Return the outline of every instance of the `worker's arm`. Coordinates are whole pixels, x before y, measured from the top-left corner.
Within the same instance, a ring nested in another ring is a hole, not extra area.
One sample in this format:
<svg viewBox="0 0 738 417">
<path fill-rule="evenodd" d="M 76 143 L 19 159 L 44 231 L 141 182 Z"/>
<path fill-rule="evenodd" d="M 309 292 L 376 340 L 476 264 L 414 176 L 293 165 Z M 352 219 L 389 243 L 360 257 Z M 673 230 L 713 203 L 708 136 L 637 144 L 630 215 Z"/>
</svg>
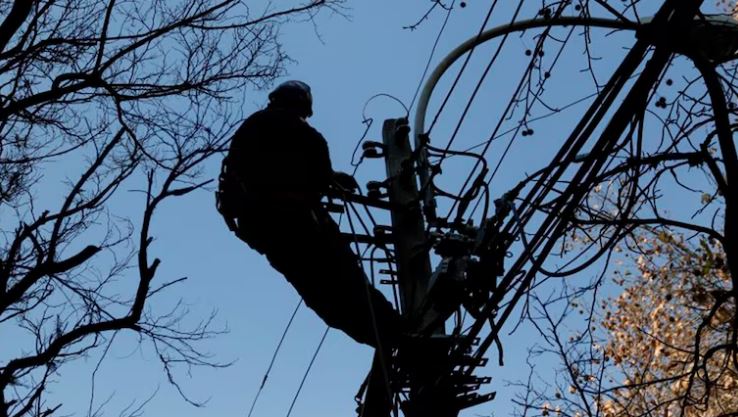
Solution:
<svg viewBox="0 0 738 417">
<path fill-rule="evenodd" d="M 324 195 L 334 183 L 334 173 L 331 162 L 327 142 L 323 136 L 316 130 L 309 126 L 311 139 L 311 144 L 309 150 L 309 155 L 304 156 L 310 159 L 311 181 L 315 189 Z"/>
<path fill-rule="evenodd" d="M 315 160 L 316 176 L 317 182 L 322 185 L 320 188 L 326 191 L 331 187 L 344 192 L 353 192 L 357 190 L 359 186 L 355 179 L 347 173 L 333 170 L 326 139 L 320 133 L 313 129 L 314 136 L 316 140 L 314 160 Z"/>
</svg>

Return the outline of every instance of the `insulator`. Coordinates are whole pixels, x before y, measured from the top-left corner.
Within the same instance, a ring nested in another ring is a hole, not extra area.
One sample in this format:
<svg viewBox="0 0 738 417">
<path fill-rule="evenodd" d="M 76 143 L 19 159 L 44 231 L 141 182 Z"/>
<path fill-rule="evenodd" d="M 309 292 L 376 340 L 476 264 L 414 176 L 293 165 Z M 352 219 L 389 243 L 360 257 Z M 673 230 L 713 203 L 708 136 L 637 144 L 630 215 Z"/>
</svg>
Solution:
<svg viewBox="0 0 738 417">
<path fill-rule="evenodd" d="M 386 187 L 386 183 L 378 181 L 369 181 L 366 185 L 367 193 L 367 197 L 374 199 L 380 199 L 387 196 L 387 193 L 383 191 Z"/>
<path fill-rule="evenodd" d="M 371 149 L 364 149 L 362 154 L 364 158 L 370 159 L 381 158 L 385 155 L 373 148 L 369 148 Z"/>
<path fill-rule="evenodd" d="M 366 141 L 362 143 L 362 149 L 363 153 L 362 154 L 364 158 L 380 158 L 384 156 L 384 152 L 385 147 L 382 143 L 374 141 Z"/>
<path fill-rule="evenodd" d="M 375 141 L 364 141 L 361 146 L 365 150 L 371 148 L 377 148 L 381 150 L 385 150 L 385 146 L 383 143 Z"/>
</svg>

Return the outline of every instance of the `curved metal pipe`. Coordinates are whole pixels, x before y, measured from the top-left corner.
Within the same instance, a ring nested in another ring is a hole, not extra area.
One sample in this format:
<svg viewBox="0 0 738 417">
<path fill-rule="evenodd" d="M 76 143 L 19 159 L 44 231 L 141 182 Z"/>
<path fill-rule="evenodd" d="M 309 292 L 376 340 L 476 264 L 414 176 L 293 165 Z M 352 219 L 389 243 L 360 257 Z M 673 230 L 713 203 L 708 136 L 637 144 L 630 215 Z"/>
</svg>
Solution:
<svg viewBox="0 0 738 417">
<path fill-rule="evenodd" d="M 535 19 L 525 20 L 508 25 L 499 26 L 488 30 L 477 36 L 471 38 L 459 45 L 446 56 L 438 65 L 425 83 L 419 99 L 414 124 L 414 130 L 416 134 L 416 146 L 420 144 L 417 140 L 418 135 L 424 133 L 425 115 L 433 89 L 448 68 L 456 62 L 456 60 L 477 46 L 495 38 L 512 32 L 547 26 L 559 26 L 582 25 L 605 28 L 629 30 L 635 30 L 639 25 L 635 23 L 609 19 L 573 17 L 562 17 L 557 19 Z"/>
<path fill-rule="evenodd" d="M 424 186 L 430 179 L 430 173 L 425 166 L 427 158 L 426 152 L 422 148 L 423 143 L 421 138 L 425 133 L 425 116 L 431 95 L 439 80 L 444 74 L 458 59 L 477 46 L 499 36 L 513 32 L 542 27 L 578 25 L 594 27 L 629 30 L 634 30 L 638 28 L 639 24 L 632 22 L 625 22 L 618 20 L 598 18 L 570 17 L 562 17 L 555 19 L 533 19 L 525 20 L 511 24 L 495 27 L 469 39 L 458 46 L 447 55 L 438 65 L 426 81 L 419 99 L 414 122 L 414 145 L 419 157 L 419 176 L 422 188 L 428 193 L 428 188 Z M 424 196 L 425 205 L 429 207 L 431 197 Z"/>
</svg>

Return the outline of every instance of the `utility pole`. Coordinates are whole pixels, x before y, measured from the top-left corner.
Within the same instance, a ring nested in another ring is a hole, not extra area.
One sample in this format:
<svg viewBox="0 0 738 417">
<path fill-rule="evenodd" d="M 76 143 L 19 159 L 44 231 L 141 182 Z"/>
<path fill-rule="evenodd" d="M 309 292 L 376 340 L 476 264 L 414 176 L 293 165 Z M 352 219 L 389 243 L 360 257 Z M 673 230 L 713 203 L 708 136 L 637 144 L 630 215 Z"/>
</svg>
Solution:
<svg viewBox="0 0 738 417">
<path fill-rule="evenodd" d="M 414 318 L 412 313 L 418 311 L 427 292 L 431 271 L 428 240 L 426 236 L 425 225 L 421 211 L 419 193 L 409 139 L 409 127 L 406 119 L 387 119 L 383 126 L 383 139 L 388 183 L 387 187 L 389 200 L 392 207 L 391 216 L 400 293 L 401 309 L 406 318 Z"/>
<path fill-rule="evenodd" d="M 383 124 L 383 139 L 387 178 L 388 197 L 391 206 L 392 234 L 391 240 L 394 245 L 401 308 L 405 319 L 417 326 L 427 325 L 428 317 L 422 317 L 424 305 L 430 289 L 432 275 L 429 252 L 431 247 L 428 239 L 421 209 L 415 162 L 409 139 L 409 128 L 407 119 L 388 119 Z M 409 401 L 404 405 L 403 412 L 407 417 L 457 417 L 458 411 L 454 400 L 455 395 L 448 385 L 446 377 L 451 371 L 448 340 L 445 336 L 444 323 L 440 322 L 432 331 L 432 336 L 424 336 L 402 345 L 399 352 L 399 365 L 401 372 L 408 379 L 400 383 L 409 391 Z"/>
<path fill-rule="evenodd" d="M 642 104 L 675 53 L 698 58 L 708 79 L 717 80 L 711 65 L 738 58 L 738 26 L 732 20 L 715 17 L 694 18 L 703 0 L 666 0 L 653 19 L 645 19 L 637 25 L 614 20 L 577 17 L 559 18 L 554 21 L 535 19 L 491 29 L 469 40 L 451 52 L 431 75 L 419 99 L 415 127 L 423 135 L 425 113 L 432 90 L 447 68 L 476 45 L 499 36 L 536 27 L 579 25 L 638 30 L 638 43 L 612 78 L 612 88 L 602 93 L 572 134 L 570 144 L 562 149 L 550 166 L 556 168 L 527 192 L 518 208 L 527 206 L 535 197 L 541 201 L 550 190 L 541 188 L 558 180 L 603 121 L 631 73 L 641 65 L 649 48 L 655 45 L 655 50 L 636 81 L 595 142 L 596 157 L 584 160 L 563 195 L 571 196 L 560 200 L 528 243 L 533 249 L 527 248 L 505 274 L 504 262 L 514 231 L 523 228 L 529 219 L 505 220 L 520 189 L 516 187 L 494 203 L 497 211 L 478 228 L 470 224 L 450 224 L 435 220 L 433 192 L 429 187 L 433 174 L 423 150 L 428 136 L 416 135 L 415 151 L 410 147 L 407 119 L 386 119 L 383 128 L 383 146 L 387 175 L 386 186 L 393 233 L 386 240 L 394 246 L 394 259 L 397 265 L 396 281 L 400 294 L 400 307 L 405 318 L 423 330 L 421 337 L 400 345 L 398 356 L 399 377 L 391 388 L 407 393 L 409 400 L 402 405 L 406 417 L 456 417 L 461 409 L 493 400 L 494 393 L 478 395 L 479 386 L 491 380 L 473 376 L 471 372 L 487 363 L 483 355 L 496 339 L 499 330 L 533 280 L 542 262 L 566 227 L 567 215 L 579 205 L 586 185 L 592 183 L 610 153 Z M 478 321 L 456 341 L 446 334 L 444 323 L 460 303 Z M 719 135 L 728 155 L 735 159 L 729 129 L 723 128 Z M 713 101 L 724 105 L 719 83 L 715 80 L 710 90 Z M 429 254 L 432 247 L 443 260 L 433 272 Z M 494 323 L 492 316 L 509 293 L 513 295 Z M 441 231 L 430 237 L 423 214 L 428 216 L 426 220 Z M 476 339 L 488 321 L 492 331 L 481 340 Z M 524 278 L 515 289 L 512 284 L 522 273 Z M 722 127 L 727 126 L 727 112 L 723 111 Z M 475 342 L 479 346 L 470 353 Z"/>
</svg>

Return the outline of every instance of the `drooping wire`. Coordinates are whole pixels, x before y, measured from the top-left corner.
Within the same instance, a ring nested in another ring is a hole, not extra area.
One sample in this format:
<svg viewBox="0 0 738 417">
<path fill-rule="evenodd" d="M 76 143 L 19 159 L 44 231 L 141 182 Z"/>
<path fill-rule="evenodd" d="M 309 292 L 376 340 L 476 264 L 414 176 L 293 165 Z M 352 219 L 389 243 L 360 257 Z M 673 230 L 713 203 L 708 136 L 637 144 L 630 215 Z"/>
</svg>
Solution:
<svg viewBox="0 0 738 417">
<path fill-rule="evenodd" d="M 273 354 L 270 362 L 263 378 L 259 388 L 254 398 L 247 417 L 251 417 L 255 407 L 260 395 L 264 388 L 268 378 L 270 372 L 272 368 L 275 363 L 277 356 L 286 337 L 287 333 L 291 326 L 295 317 L 303 302 L 303 299 L 301 298 L 295 308 L 291 315 L 289 320 L 282 334 Z"/>
<path fill-rule="evenodd" d="M 365 103 L 362 113 L 364 116 L 367 106 L 374 100 L 378 98 L 388 98 L 394 101 L 402 106 L 405 111 L 406 117 L 409 116 L 409 109 L 407 105 L 403 101 L 397 97 L 391 94 L 387 93 L 377 93 L 369 98 Z"/>
<path fill-rule="evenodd" d="M 396 96 L 386 93 L 377 93 L 366 100 L 362 110 L 362 122 L 365 126 L 363 134 L 357 141 L 352 153 L 350 165 L 355 168 L 354 169 L 351 175 L 355 175 L 359 167 L 364 160 L 364 155 L 361 156 L 357 162 L 356 155 L 361 146 L 362 143 L 366 138 L 374 122 L 373 118 L 367 116 L 367 108 L 370 103 L 376 99 L 381 97 L 388 98 L 400 104 L 405 112 L 405 117 L 409 117 L 409 107 L 401 100 Z"/>
<path fill-rule="evenodd" d="M 316 349 L 313 355 L 303 376 L 299 386 L 292 400 L 291 404 L 287 413 L 286 417 L 290 416 L 299 395 L 300 394 L 308 375 L 314 363 L 317 356 L 320 351 L 328 333 L 331 327 L 327 326 Z"/>
<path fill-rule="evenodd" d="M 366 138 L 371 127 L 373 123 L 373 118 L 368 118 L 363 115 L 362 125 L 363 124 L 365 125 L 365 129 L 361 137 L 357 141 L 354 149 L 352 153 L 350 164 L 354 169 L 352 173 L 352 176 L 356 174 L 359 166 L 364 160 L 363 154 L 357 162 L 356 160 L 356 154 L 360 147 L 362 143 Z"/>
</svg>

